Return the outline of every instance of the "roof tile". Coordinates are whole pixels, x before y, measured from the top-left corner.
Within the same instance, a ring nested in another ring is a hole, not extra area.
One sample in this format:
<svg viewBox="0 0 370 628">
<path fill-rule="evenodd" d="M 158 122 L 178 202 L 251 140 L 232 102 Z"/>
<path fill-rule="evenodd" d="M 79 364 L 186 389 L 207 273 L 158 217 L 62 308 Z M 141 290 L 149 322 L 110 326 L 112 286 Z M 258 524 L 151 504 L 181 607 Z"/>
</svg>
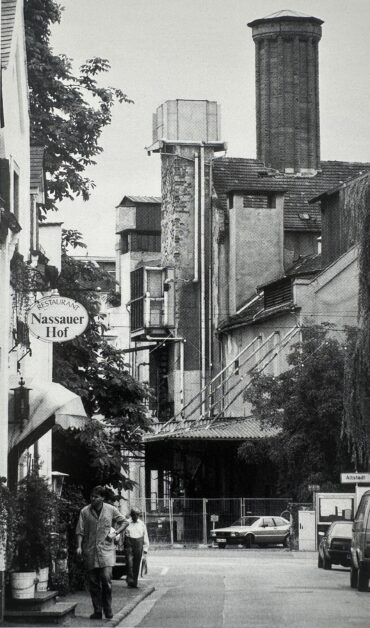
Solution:
<svg viewBox="0 0 370 628">
<path fill-rule="evenodd" d="M 262 161 L 256 159 L 234 158 L 221 157 L 214 160 L 213 165 L 213 179 L 214 187 L 222 207 L 227 212 L 227 203 L 226 196 L 228 191 L 239 189 L 268 191 L 286 190 L 284 201 L 284 226 L 285 230 L 308 231 L 320 231 L 321 221 L 320 203 L 309 204 L 309 200 L 318 195 L 370 170 L 370 163 L 365 163 L 330 161 L 321 161 L 321 169 L 315 176 L 294 176 L 274 171 L 265 167 Z M 303 220 L 299 214 L 309 214 L 309 220 Z"/>
</svg>

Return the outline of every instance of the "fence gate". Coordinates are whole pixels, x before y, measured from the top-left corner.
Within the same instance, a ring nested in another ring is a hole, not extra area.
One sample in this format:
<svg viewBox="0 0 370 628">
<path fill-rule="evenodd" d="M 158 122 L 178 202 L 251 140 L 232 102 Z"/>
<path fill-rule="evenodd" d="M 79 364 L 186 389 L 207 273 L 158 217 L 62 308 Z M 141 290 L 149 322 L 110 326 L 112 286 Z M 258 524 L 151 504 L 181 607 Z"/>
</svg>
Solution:
<svg viewBox="0 0 370 628">
<path fill-rule="evenodd" d="M 283 516 L 291 521 L 292 527 L 293 544 L 296 545 L 298 514 L 299 509 L 307 509 L 307 504 L 293 504 L 290 498 L 197 498 L 191 499 L 179 498 L 155 499 L 151 498 L 146 500 L 145 520 L 147 525 L 149 538 L 151 543 L 168 545 L 179 544 L 206 544 L 210 542 L 210 532 L 213 527 L 217 528 L 229 526 L 240 518 L 249 514 L 264 516 Z"/>
</svg>

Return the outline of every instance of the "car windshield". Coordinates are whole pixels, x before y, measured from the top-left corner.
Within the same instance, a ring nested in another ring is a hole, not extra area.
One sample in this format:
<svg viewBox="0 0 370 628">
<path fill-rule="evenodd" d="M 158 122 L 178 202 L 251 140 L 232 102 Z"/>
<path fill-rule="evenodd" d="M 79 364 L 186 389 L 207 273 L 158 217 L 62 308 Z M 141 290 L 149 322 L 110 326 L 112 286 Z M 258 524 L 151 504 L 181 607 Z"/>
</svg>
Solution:
<svg viewBox="0 0 370 628">
<path fill-rule="evenodd" d="M 232 523 L 232 526 L 250 526 L 257 521 L 258 521 L 259 517 L 253 516 L 246 516 L 238 519 Z"/>
<path fill-rule="evenodd" d="M 351 538 L 352 534 L 352 522 L 345 523 L 339 522 L 337 523 L 333 523 L 329 531 L 329 535 L 332 536 L 336 536 Z"/>
</svg>

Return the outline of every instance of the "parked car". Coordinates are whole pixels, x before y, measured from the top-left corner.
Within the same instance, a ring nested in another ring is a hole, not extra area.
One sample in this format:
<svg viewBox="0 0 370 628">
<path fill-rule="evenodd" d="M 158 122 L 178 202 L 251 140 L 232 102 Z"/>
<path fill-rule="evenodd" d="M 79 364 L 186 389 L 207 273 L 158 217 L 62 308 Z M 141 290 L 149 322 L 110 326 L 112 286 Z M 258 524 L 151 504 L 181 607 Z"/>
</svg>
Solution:
<svg viewBox="0 0 370 628">
<path fill-rule="evenodd" d="M 119 579 L 124 575 L 126 575 L 127 571 L 126 559 L 124 550 L 122 549 L 117 549 L 116 552 L 116 562 L 112 569 L 112 578 L 115 580 Z"/>
<path fill-rule="evenodd" d="M 250 547 L 254 544 L 262 545 L 277 544 L 281 543 L 286 547 L 288 543 L 290 532 L 290 522 L 282 517 L 278 516 L 274 517 L 270 516 L 246 516 L 238 519 L 231 526 L 223 528 L 217 529 L 211 531 L 211 537 L 217 544 L 219 548 L 225 548 L 227 544 L 242 544 L 246 547 Z"/>
<path fill-rule="evenodd" d="M 339 564 L 343 566 L 350 566 L 350 552 L 352 536 L 352 521 L 333 521 L 326 533 L 320 541 L 318 553 L 318 568 L 331 569 L 332 564 Z"/>
<path fill-rule="evenodd" d="M 368 585 L 370 574 L 370 490 L 363 494 L 354 519 L 353 525 L 351 549 L 351 559 L 350 586 L 360 591 L 364 591 L 368 590 Z"/>
</svg>

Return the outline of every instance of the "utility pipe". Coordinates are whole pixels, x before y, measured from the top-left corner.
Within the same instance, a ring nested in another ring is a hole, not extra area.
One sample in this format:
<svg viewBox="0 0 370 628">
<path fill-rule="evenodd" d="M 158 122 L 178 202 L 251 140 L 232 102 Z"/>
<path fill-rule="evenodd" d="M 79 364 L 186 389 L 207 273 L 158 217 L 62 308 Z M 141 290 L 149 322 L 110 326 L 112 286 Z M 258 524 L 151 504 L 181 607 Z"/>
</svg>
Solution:
<svg viewBox="0 0 370 628">
<path fill-rule="evenodd" d="M 200 145 L 200 150 L 200 258 L 201 256 L 200 265 L 201 269 L 200 284 L 200 312 L 201 334 L 201 390 L 205 387 L 206 379 L 206 361 L 205 342 L 206 338 L 205 295 L 205 184 L 204 161 L 204 145 Z M 205 396 L 203 392 L 202 397 L 202 415 L 204 412 Z"/>
<path fill-rule="evenodd" d="M 194 275 L 193 282 L 199 282 L 199 272 L 198 268 L 199 262 L 199 158 L 197 153 L 195 153 L 194 158 Z"/>
<path fill-rule="evenodd" d="M 180 342 L 179 348 L 180 352 L 180 387 L 181 385 L 180 392 L 180 405 L 182 411 L 184 407 L 184 372 L 185 374 L 184 367 L 184 347 L 185 341 L 183 338 Z"/>
</svg>

